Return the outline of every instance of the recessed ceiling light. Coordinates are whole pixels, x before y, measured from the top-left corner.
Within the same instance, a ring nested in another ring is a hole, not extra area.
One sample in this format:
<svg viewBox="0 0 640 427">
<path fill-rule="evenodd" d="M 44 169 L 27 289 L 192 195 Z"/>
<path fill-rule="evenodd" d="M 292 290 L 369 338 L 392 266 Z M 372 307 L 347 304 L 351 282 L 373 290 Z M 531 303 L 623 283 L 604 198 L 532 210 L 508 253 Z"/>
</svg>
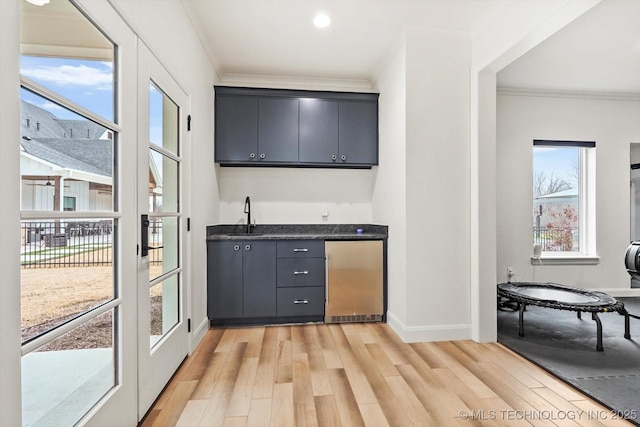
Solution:
<svg viewBox="0 0 640 427">
<path fill-rule="evenodd" d="M 331 20 L 329 16 L 325 13 L 320 12 L 316 15 L 313 20 L 314 25 L 319 28 L 324 28 L 328 27 L 331 23 Z"/>
<path fill-rule="evenodd" d="M 43 6 L 50 3 L 50 0 L 26 0 L 27 2 L 37 6 Z"/>
</svg>

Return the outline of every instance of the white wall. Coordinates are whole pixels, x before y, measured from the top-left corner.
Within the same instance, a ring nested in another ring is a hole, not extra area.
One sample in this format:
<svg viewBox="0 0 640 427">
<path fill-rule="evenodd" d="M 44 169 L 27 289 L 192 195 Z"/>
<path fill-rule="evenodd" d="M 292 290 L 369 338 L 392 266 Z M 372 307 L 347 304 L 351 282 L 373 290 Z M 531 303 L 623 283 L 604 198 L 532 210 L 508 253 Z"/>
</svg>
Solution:
<svg viewBox="0 0 640 427">
<path fill-rule="evenodd" d="M 218 167 L 220 203 L 220 224 L 246 224 L 246 214 L 243 213 L 245 197 L 251 196 L 252 220 L 259 224 L 303 224 L 368 223 L 372 222 L 371 205 L 374 183 L 374 170 L 290 168 L 254 168 Z M 325 219 L 322 214 L 325 207 L 329 214 Z"/>
<path fill-rule="evenodd" d="M 469 88 L 470 42 L 467 36 L 452 32 L 407 30 L 401 49 L 380 74 L 378 84 L 380 91 L 380 152 L 383 159 L 377 173 L 374 195 L 374 220 L 390 225 L 389 256 L 389 323 L 405 341 L 470 338 L 469 235 Z"/>
<path fill-rule="evenodd" d="M 403 38 L 393 57 L 377 78 L 377 88 L 380 92 L 379 103 L 379 167 L 374 171 L 375 181 L 372 203 L 372 211 L 373 222 L 388 225 L 389 232 L 387 261 L 388 295 L 388 313 L 403 323 L 406 318 L 407 282 L 406 277 L 406 109 L 406 46 Z"/>
<path fill-rule="evenodd" d="M 631 142 L 640 140 L 640 101 L 632 100 L 590 99 L 574 97 L 528 96 L 500 94 L 497 103 L 497 212 L 498 227 L 497 246 L 497 276 L 500 281 L 506 280 L 506 266 L 514 266 L 517 281 L 549 281 L 591 289 L 599 289 L 614 293 L 629 288 L 630 281 L 622 262 L 630 234 L 629 151 Z M 575 266 L 532 266 L 530 258 L 532 253 L 532 139 L 596 141 L 596 224 L 597 254 L 600 258 L 599 265 Z"/>
<path fill-rule="evenodd" d="M 465 339 L 470 337 L 469 292 L 469 100 L 470 41 L 467 35 L 454 32 L 428 32 L 410 33 L 407 38 L 407 137 L 406 141 L 407 225 L 407 310 L 406 327 L 414 332 L 406 336 L 408 340 L 435 339 Z"/>
</svg>

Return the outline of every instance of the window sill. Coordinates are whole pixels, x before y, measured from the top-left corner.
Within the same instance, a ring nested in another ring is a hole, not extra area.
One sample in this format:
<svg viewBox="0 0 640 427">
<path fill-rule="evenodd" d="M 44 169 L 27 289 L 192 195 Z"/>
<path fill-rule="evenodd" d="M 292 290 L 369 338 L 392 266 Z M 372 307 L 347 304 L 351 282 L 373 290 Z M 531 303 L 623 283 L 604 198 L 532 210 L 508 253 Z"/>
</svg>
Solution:
<svg viewBox="0 0 640 427">
<path fill-rule="evenodd" d="M 531 257 L 531 264 L 535 266 L 544 265 L 595 265 L 599 264 L 600 257 L 596 256 L 582 255 L 577 256 L 571 255 L 565 255 L 547 256 L 543 255 L 538 258 Z"/>
</svg>

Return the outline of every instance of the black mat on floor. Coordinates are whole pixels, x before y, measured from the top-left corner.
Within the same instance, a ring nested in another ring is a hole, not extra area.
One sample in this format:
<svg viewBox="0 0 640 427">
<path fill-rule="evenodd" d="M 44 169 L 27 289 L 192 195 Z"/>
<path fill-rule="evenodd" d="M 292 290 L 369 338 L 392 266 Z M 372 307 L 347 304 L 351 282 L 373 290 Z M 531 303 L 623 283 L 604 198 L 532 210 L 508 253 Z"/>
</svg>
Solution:
<svg viewBox="0 0 640 427">
<path fill-rule="evenodd" d="M 533 306 L 528 306 L 524 316 L 524 337 L 518 337 L 518 311 L 498 311 L 498 341 L 504 345 L 540 366 L 620 414 L 630 414 L 634 424 L 640 425 L 640 320 L 631 318 L 631 341 L 624 338 L 624 317 L 616 313 L 599 313 L 603 328 L 603 341 L 604 351 L 596 351 L 596 324 L 588 313 L 582 313 L 582 319 L 578 319 L 575 312 L 557 310 Z M 640 314 L 640 298 L 616 298 L 623 302 L 630 313 Z"/>
</svg>

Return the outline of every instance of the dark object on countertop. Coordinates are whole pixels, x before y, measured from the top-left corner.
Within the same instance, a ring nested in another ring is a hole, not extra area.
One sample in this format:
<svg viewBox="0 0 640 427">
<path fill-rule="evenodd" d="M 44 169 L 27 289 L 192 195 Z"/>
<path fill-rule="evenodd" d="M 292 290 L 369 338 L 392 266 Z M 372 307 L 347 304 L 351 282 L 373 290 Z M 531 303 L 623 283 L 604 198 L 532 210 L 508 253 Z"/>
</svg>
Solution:
<svg viewBox="0 0 640 427">
<path fill-rule="evenodd" d="M 250 234 L 251 232 L 251 208 L 250 197 L 246 196 L 244 207 L 244 211 L 247 215 L 246 234 Z"/>
</svg>

